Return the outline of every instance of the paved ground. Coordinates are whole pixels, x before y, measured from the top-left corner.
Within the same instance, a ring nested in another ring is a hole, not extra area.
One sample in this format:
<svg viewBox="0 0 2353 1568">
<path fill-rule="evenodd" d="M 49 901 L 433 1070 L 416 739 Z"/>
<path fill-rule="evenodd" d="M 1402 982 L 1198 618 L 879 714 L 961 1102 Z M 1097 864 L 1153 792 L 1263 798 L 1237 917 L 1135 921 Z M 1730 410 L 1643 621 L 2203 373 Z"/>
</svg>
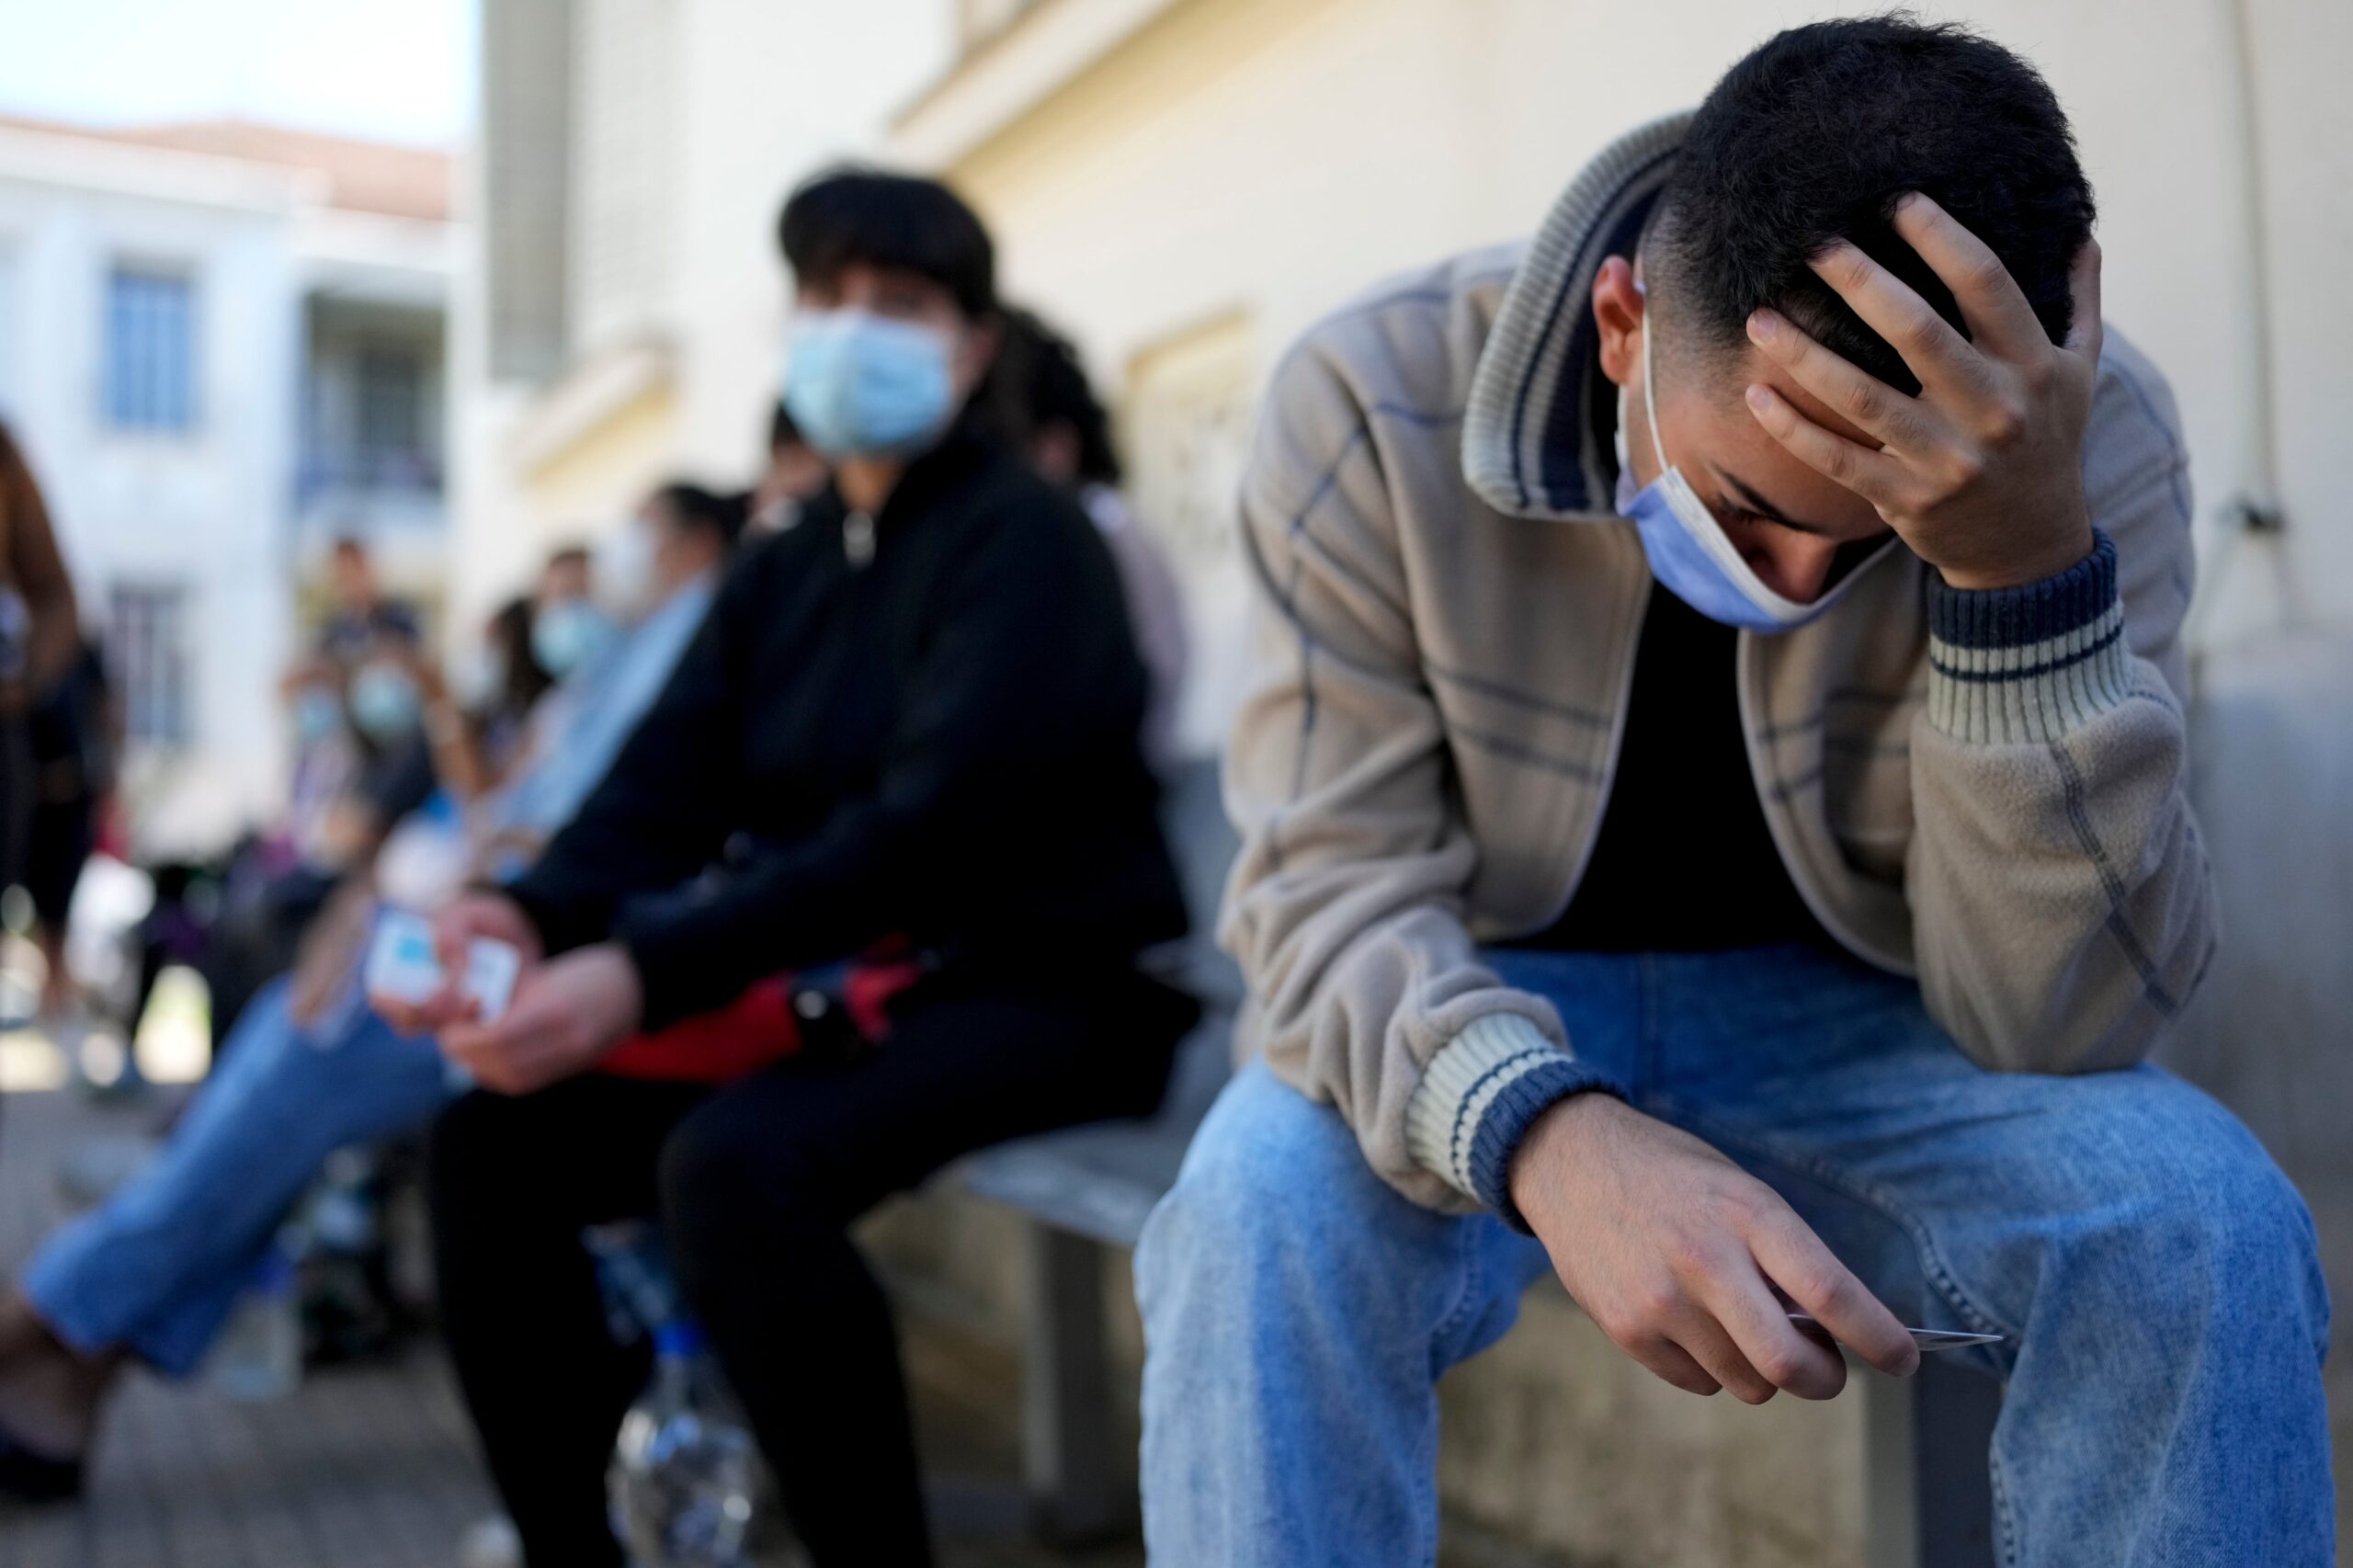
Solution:
<svg viewBox="0 0 2353 1568">
<path fill-rule="evenodd" d="M 103 1431 L 87 1495 L 79 1506 L 29 1512 L 0 1506 L 0 1568 L 455 1568 L 462 1532 L 494 1512 L 445 1364 L 432 1342 L 421 1341 L 384 1362 L 313 1371 L 292 1397 L 267 1403 L 239 1403 L 202 1383 L 171 1384 L 140 1371 L 131 1374 Z M 961 1330 L 952 1312 L 924 1316 L 912 1299 L 901 1320 L 945 1568 L 1143 1568 L 1142 1544 L 1132 1538 L 1081 1551 L 1052 1551 L 1029 1542 L 1018 1528 L 1018 1365 L 1003 1346 Z M 6 1279 L 67 1212 L 54 1177 L 62 1153 L 97 1135 L 140 1136 L 158 1127 L 182 1089 L 151 1091 L 133 1101 L 100 1103 L 65 1083 L 65 1063 L 39 1034 L 0 1032 L 0 1279 Z M 1444 1568 L 1561 1568 L 1561 1559 L 1524 1553 L 1450 1520 Z M 184 1075 L 202 1061 L 192 1033 L 183 1062 Z M 201 1030 L 199 1012 L 181 1031 Z"/>
<path fill-rule="evenodd" d="M 134 1375 L 113 1410 L 85 1503 L 75 1507 L 0 1515 L 0 1568 L 451 1568 L 461 1531 L 493 1510 L 448 1375 L 432 1345 L 421 1344 L 385 1365 L 315 1371 L 290 1400 L 240 1404 L 207 1388 Z M 11 1272 L 62 1213 L 51 1174 L 59 1153 L 85 1132 L 142 1129 L 157 1118 L 158 1101 L 103 1108 L 71 1091 L 10 1095 L 0 1108 L 0 1273 Z M 921 1387 L 925 1437 L 937 1470 L 985 1485 L 1009 1480 L 1014 1449 L 1001 1413 L 1011 1409 L 1011 1368 L 980 1348 L 919 1327 L 910 1358 Z M 949 1568 L 1132 1568 L 1142 1557 L 1132 1543 L 1078 1554 L 1050 1553 L 1016 1540 L 969 1536 L 948 1542 Z"/>
<path fill-rule="evenodd" d="M 0 1568 L 456 1568 L 460 1536 L 496 1509 L 472 1449 L 470 1433 L 438 1348 L 425 1339 L 382 1363 L 313 1370 L 290 1398 L 256 1404 L 233 1400 L 199 1381 L 178 1385 L 134 1370 L 110 1410 L 85 1497 L 79 1505 L 28 1512 L 0 1504 Z M 1001 1346 L 961 1330 L 950 1315 L 926 1317 L 911 1304 L 901 1316 L 944 1568 L 1144 1568 L 1141 1541 L 1131 1538 L 1082 1550 L 1047 1550 L 1018 1529 L 1018 1365 Z M 0 1032 L 0 1280 L 6 1280 L 68 1211 L 55 1179 L 61 1154 L 98 1136 L 123 1142 L 158 1128 L 184 1089 L 152 1090 L 133 1101 L 98 1102 L 66 1083 L 66 1067 L 37 1033 Z M 1560 1558 L 1519 1551 L 1451 1519 L 1442 1568 L 1564 1568 Z"/>
<path fill-rule="evenodd" d="M 450 1564 L 460 1531 L 490 1510 L 446 1379 L 430 1355 L 415 1354 L 388 1366 L 337 1370 L 313 1378 L 289 1401 L 240 1404 L 201 1386 L 180 1388 L 135 1373 L 104 1432 L 88 1498 L 81 1507 L 16 1515 L 0 1526 L 0 1568 L 390 1568 Z M 80 1134 L 101 1128 L 135 1129 L 153 1122 L 157 1103 L 98 1109 L 73 1091 L 10 1096 L 0 1111 L 0 1263 L 12 1270 L 61 1213 L 51 1176 L 57 1154 Z"/>
</svg>

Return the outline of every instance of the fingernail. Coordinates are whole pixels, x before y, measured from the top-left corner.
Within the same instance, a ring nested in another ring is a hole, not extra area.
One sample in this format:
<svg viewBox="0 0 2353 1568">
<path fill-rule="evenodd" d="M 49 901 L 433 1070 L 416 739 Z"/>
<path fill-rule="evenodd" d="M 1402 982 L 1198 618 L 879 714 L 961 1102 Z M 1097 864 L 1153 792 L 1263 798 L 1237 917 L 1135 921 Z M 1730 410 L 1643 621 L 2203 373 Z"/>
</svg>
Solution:
<svg viewBox="0 0 2353 1568">
<path fill-rule="evenodd" d="M 1760 414 L 1766 412 L 1769 406 L 1769 395 L 1765 388 L 1760 385 L 1752 384 L 1745 389 L 1745 396 L 1747 403 L 1753 410 Z"/>
<path fill-rule="evenodd" d="M 1747 324 L 1751 336 L 1759 341 L 1768 341 L 1776 335 L 1780 324 L 1777 313 L 1768 309 L 1760 309 L 1752 312 Z"/>
<path fill-rule="evenodd" d="M 1894 207 L 1894 210 L 1900 212 L 1916 204 L 1923 199 L 1921 193 L 1916 191 L 1907 191 L 1899 198 Z"/>
</svg>

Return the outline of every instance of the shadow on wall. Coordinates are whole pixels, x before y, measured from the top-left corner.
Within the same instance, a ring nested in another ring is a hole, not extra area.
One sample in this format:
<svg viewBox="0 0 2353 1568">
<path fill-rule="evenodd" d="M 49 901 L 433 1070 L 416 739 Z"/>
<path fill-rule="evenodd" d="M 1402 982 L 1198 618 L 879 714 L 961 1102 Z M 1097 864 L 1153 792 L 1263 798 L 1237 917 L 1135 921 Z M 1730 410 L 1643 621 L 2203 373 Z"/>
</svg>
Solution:
<svg viewBox="0 0 2353 1568">
<path fill-rule="evenodd" d="M 2353 631 L 2269 637 L 2209 656 L 2201 671 L 2192 720 L 2191 789 L 2219 888 L 2223 943 L 2204 986 L 2158 1059 L 2226 1104 L 2253 1129 L 2303 1192 L 2313 1212 L 2336 1312 L 2328 1371 L 2336 1449 L 2341 1535 L 2353 1522 Z"/>
</svg>

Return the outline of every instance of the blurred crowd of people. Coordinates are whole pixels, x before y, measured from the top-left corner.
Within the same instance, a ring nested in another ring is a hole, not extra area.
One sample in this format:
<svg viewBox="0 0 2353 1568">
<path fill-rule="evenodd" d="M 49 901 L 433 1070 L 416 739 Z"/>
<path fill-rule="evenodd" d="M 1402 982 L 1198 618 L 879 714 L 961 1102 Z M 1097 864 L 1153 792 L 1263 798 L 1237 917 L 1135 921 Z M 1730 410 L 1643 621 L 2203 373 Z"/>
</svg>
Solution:
<svg viewBox="0 0 2353 1568">
<path fill-rule="evenodd" d="M 829 1560 L 916 1561 L 926 1530 L 888 1313 L 842 1229 L 860 1211 L 967 1148 L 1066 1122 L 1150 1109 L 1194 1005 L 1139 968 L 1141 951 L 1182 931 L 1185 917 L 1154 813 L 1154 768 L 1169 764 L 1187 647 L 1176 576 L 1123 501 L 1108 418 L 1072 345 L 1037 316 L 997 301 L 988 236 L 957 198 L 932 181 L 847 171 L 806 186 L 785 209 L 779 238 L 798 291 L 794 335 L 757 481 L 745 493 L 665 483 L 604 538 L 551 551 L 533 581 L 481 623 L 434 640 L 418 608 L 383 590 L 363 539 L 334 545 L 324 614 L 278 687 L 291 756 L 283 814 L 211 864 L 157 866 L 132 1021 L 165 964 L 187 963 L 208 983 L 216 1040 L 211 1073 L 153 1157 L 40 1247 L 0 1307 L 0 1487 L 31 1499 L 73 1496 L 119 1371 L 134 1361 L 176 1377 L 200 1367 L 331 1155 L 432 1138 L 439 1307 L 491 1464 L 532 1562 L 619 1562 L 600 1493 L 615 1420 L 644 1376 L 642 1347 L 614 1344 L 580 1247 L 584 1225 L 653 1215 L 779 1477 L 795 1528 Z M 501 1021 L 369 994 L 369 959 L 387 910 L 438 918 L 445 958 L 488 934 L 524 955 L 524 975 Z M 775 1358 L 779 1323 L 835 1346 L 816 1369 Z M 565 989 L 592 954 L 624 971 L 621 998 Z M 53 547 L 17 571 L 29 607 Z M 822 1432 L 800 1418 L 813 1403 L 842 1414 Z"/>
</svg>

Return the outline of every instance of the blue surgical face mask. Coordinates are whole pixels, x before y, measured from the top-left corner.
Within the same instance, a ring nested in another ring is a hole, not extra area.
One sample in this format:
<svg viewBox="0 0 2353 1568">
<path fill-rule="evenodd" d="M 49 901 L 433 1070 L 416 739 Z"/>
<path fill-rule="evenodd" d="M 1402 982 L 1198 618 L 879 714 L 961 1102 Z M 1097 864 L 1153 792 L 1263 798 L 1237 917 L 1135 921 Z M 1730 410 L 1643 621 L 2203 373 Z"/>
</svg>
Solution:
<svg viewBox="0 0 2353 1568">
<path fill-rule="evenodd" d="M 331 691 L 313 686 L 303 688 L 293 698 L 292 721 L 298 742 L 306 745 L 322 743 L 335 734 L 343 725 L 343 705 Z"/>
<path fill-rule="evenodd" d="M 610 644 L 616 633 L 612 622 L 591 603 L 584 599 L 564 599 L 540 608 L 533 617 L 530 640 L 534 658 L 550 676 L 560 681 L 567 677 Z"/>
<path fill-rule="evenodd" d="M 795 317 L 788 336 L 781 400 L 810 446 L 827 457 L 904 455 L 922 449 L 939 434 L 955 413 L 950 344 L 934 330 L 852 309 L 802 312 Z"/>
<path fill-rule="evenodd" d="M 381 744 L 402 737 L 417 727 L 422 702 L 415 682 L 405 671 L 392 664 L 375 663 L 364 666 L 352 676 L 349 693 L 349 707 L 353 723 L 369 738 Z"/>
<path fill-rule="evenodd" d="M 1634 522 L 1652 573 L 1661 584 L 1693 609 L 1716 621 L 1762 634 L 1781 633 L 1811 622 L 1825 613 L 1861 574 L 1859 565 L 1810 603 L 1789 600 L 1760 580 L 1664 450 L 1656 415 L 1656 387 L 1652 369 L 1654 332 L 1645 321 L 1643 351 L 1646 412 L 1652 445 L 1661 472 L 1647 485 L 1635 489 L 1627 441 L 1628 393 L 1622 385 L 1619 393 L 1616 452 L 1619 467 L 1616 503 L 1618 513 Z"/>
</svg>

